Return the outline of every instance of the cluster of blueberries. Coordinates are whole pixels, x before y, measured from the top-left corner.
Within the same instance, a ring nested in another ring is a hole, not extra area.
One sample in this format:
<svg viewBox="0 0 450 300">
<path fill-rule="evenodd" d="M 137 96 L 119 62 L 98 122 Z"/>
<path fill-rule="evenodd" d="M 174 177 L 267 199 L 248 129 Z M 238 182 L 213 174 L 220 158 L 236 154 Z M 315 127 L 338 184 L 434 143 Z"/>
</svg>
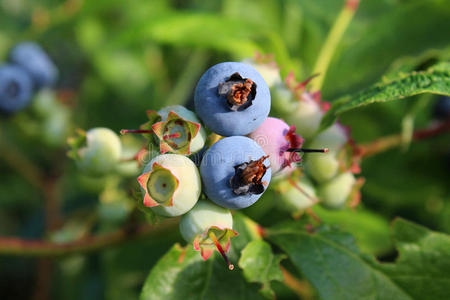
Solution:
<svg viewBox="0 0 450 300">
<path fill-rule="evenodd" d="M 0 66 L 0 112 L 4 114 L 12 114 L 24 108 L 29 103 L 33 96 L 34 92 L 45 87 L 52 86 L 58 78 L 58 71 L 54 64 L 43 49 L 37 44 L 33 42 L 21 42 L 12 48 L 8 56 L 8 61 Z"/>
<path fill-rule="evenodd" d="M 196 113 L 180 105 L 169 106 L 157 111 L 147 111 L 148 121 L 138 129 L 123 129 L 121 133 L 141 133 L 148 139 L 150 147 L 146 154 L 151 160 L 145 166 L 138 180 L 143 196 L 143 204 L 159 215 L 167 217 L 181 216 L 180 229 L 182 236 L 198 250 L 204 259 L 208 258 L 217 249 L 232 267 L 225 255 L 230 245 L 230 238 L 237 234 L 233 229 L 233 221 L 230 209 L 240 209 L 248 207 L 255 203 L 267 189 L 271 180 L 285 177 L 295 170 L 301 159 L 298 151 L 309 151 L 301 148 L 303 141 L 302 137 L 295 133 L 295 126 L 289 126 L 281 119 L 268 117 L 271 106 L 271 95 L 269 87 L 260 73 L 248 64 L 237 62 L 225 62 L 213 66 L 204 73 L 197 85 L 194 98 Z M 120 159 L 121 145 L 119 137 L 108 128 L 94 128 L 71 140 L 73 150 L 71 155 L 85 172 L 94 175 L 108 174 Z M 321 152 L 326 150 L 309 150 Z"/>
<path fill-rule="evenodd" d="M 232 228 L 232 217 L 229 209 L 242 209 L 250 206 L 258 200 L 268 187 L 271 179 L 285 176 L 292 172 L 301 159 L 297 151 L 309 151 L 301 148 L 303 138 L 295 133 L 295 127 L 289 126 L 280 119 L 268 117 L 271 105 L 271 96 L 269 87 L 258 71 L 248 64 L 237 62 L 225 62 L 213 66 L 204 73 L 197 85 L 194 98 L 196 114 L 181 106 L 168 106 L 157 112 L 153 111 L 148 112 L 149 121 L 138 130 L 123 130 L 122 134 L 132 132 L 145 134 L 159 147 L 154 157 L 145 167 L 138 180 L 144 195 L 144 205 L 151 208 L 158 214 L 169 217 L 183 215 L 180 224 L 180 230 L 186 241 L 193 242 L 195 248 L 201 252 L 203 258 L 207 259 L 216 248 L 228 262 L 225 253 L 228 249 L 231 237 L 237 234 Z M 201 156 L 199 172 L 196 165 L 189 157 L 190 155 Z M 206 197 L 199 201 L 202 190 Z M 320 152 L 327 150 L 309 150 Z"/>
</svg>

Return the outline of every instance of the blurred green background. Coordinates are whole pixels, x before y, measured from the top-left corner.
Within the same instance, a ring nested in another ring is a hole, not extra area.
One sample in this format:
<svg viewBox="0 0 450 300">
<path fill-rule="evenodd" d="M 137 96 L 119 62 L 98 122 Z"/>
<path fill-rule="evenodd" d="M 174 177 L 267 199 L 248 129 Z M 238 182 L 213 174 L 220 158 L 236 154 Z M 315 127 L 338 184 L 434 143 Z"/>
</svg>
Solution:
<svg viewBox="0 0 450 300">
<path fill-rule="evenodd" d="M 44 47 L 61 71 L 56 93 L 70 111 L 66 133 L 73 133 L 74 128 L 109 127 L 117 132 L 122 128 L 135 128 L 145 121 L 145 109 L 157 109 L 170 104 L 183 104 L 189 107 L 197 80 L 208 67 L 221 61 L 237 61 L 254 56 L 255 52 L 273 54 L 284 76 L 293 70 L 298 80 L 310 76 L 322 44 L 344 2 L 339 0 L 245 0 L 202 1 L 150 0 L 44 1 L 0 0 L 0 59 L 5 60 L 9 49 L 21 40 L 34 40 Z M 421 70 L 438 61 L 449 58 L 450 5 L 447 0 L 362 0 L 358 10 L 333 57 L 323 87 L 322 95 L 325 100 L 332 101 L 346 94 L 355 92 L 379 80 L 384 75 L 401 70 Z M 356 235 L 361 250 L 385 257 L 393 256 L 393 250 L 389 238 L 388 224 L 397 215 L 439 231 L 450 233 L 449 181 L 450 153 L 449 134 L 370 157 L 362 163 L 362 174 L 366 179 L 363 192 L 361 213 L 356 216 L 347 212 L 317 212 L 328 222 L 338 224 Z M 0 299 L 41 299 L 47 293 L 51 299 L 136 299 L 146 276 L 153 265 L 175 242 L 182 242 L 176 229 L 172 233 L 137 241 L 85 256 L 73 256 L 57 260 L 53 266 L 48 291 L 43 291 L 42 269 L 36 259 L 0 257 Z M 115 179 L 92 181 L 79 175 L 72 162 L 65 158 L 65 145 L 43 142 L 41 125 L 29 110 L 11 118 L 0 120 L 0 140 L 11 149 L 22 153 L 51 176 L 61 176 L 62 192 L 59 203 L 62 217 L 70 217 L 71 223 L 51 239 L 70 240 L 89 232 L 106 232 L 120 225 L 123 207 L 106 211 L 103 202 L 122 197 L 121 190 L 98 196 L 105 185 L 117 186 Z M 44 207 L 39 188 L 24 180 L 22 173 L 4 161 L 9 159 L 5 154 L 0 162 L 0 235 L 39 239 L 45 236 Z M 401 132 L 405 116 L 412 118 L 415 127 L 422 128 L 433 122 L 433 106 L 438 97 L 425 95 L 408 100 L 368 106 L 343 115 L 341 122 L 352 127 L 352 137 L 359 143 L 369 142 L 381 136 Z M 288 214 L 272 213 L 273 200 L 269 194 L 264 204 L 253 207 L 246 212 L 264 225 L 286 218 Z M 275 286 L 280 299 L 293 299 L 295 295 L 280 284 Z M 61 127 L 60 121 L 55 121 L 50 130 Z"/>
</svg>

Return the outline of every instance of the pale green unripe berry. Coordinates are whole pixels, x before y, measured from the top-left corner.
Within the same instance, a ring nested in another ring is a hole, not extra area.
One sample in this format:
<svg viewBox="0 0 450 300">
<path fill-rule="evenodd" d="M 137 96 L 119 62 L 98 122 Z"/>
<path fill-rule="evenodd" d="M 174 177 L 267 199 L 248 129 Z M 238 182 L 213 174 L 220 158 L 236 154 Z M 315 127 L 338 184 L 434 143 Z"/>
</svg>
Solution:
<svg viewBox="0 0 450 300">
<path fill-rule="evenodd" d="M 310 148 L 328 148 L 330 153 L 337 153 L 344 145 L 348 140 L 348 136 L 343 127 L 337 124 L 333 124 L 333 125 L 317 135 L 309 145 Z"/>
<path fill-rule="evenodd" d="M 247 59 L 242 62 L 250 65 L 258 71 L 264 79 L 270 89 L 271 88 L 273 87 L 277 84 L 281 83 L 282 81 L 279 68 L 277 67 L 275 63 L 258 63 L 251 59 Z"/>
<path fill-rule="evenodd" d="M 210 228 L 214 226 L 224 229 L 232 229 L 233 223 L 232 216 L 230 210 L 219 206 L 211 202 L 202 200 L 197 203 L 192 210 L 183 216 L 180 222 L 180 231 L 182 236 L 188 243 L 192 242 L 197 235 L 203 234 Z"/>
<path fill-rule="evenodd" d="M 306 139 L 311 138 L 317 131 L 320 125 L 321 120 L 323 115 L 320 105 L 315 101 L 307 93 L 303 93 L 301 101 L 297 101 L 296 109 L 289 115 L 288 122 L 296 126 L 296 132 Z"/>
<path fill-rule="evenodd" d="M 108 128 L 93 128 L 86 132 L 86 146 L 79 149 L 77 153 L 78 155 L 77 163 L 80 169 L 91 175 L 104 175 L 115 170 L 116 165 L 120 159 L 121 151 L 121 144 L 118 135 Z"/>
<path fill-rule="evenodd" d="M 288 89 L 285 83 L 281 82 L 281 83 L 274 85 L 271 89 L 272 108 L 276 111 L 283 115 L 287 115 L 292 114 L 296 110 L 297 106 L 297 101 L 295 100 L 291 90 Z"/>
<path fill-rule="evenodd" d="M 279 207 L 284 210 L 291 212 L 296 212 L 310 207 L 317 203 L 318 200 L 316 194 L 314 186 L 305 178 L 301 178 L 301 180 L 296 179 L 280 181 L 277 188 L 280 192 L 279 197 L 281 201 L 279 203 Z"/>
<path fill-rule="evenodd" d="M 197 168 L 193 162 L 185 156 L 177 154 L 164 154 L 156 157 L 147 164 L 139 180 L 144 196 L 144 204 L 160 215 L 172 217 L 181 215 L 189 211 L 197 202 L 200 196 L 201 190 L 201 179 Z"/>
<path fill-rule="evenodd" d="M 347 172 L 339 175 L 330 181 L 319 186 L 318 192 L 321 203 L 325 206 L 331 208 L 339 208 L 343 206 L 350 195 L 353 187 L 356 181 L 354 176 L 351 172 Z"/>
<path fill-rule="evenodd" d="M 305 159 L 305 168 L 309 175 L 310 174 L 313 179 L 320 183 L 327 181 L 334 177 L 337 174 L 339 166 L 339 162 L 334 153 L 327 153 L 323 154 L 309 154 Z"/>
</svg>

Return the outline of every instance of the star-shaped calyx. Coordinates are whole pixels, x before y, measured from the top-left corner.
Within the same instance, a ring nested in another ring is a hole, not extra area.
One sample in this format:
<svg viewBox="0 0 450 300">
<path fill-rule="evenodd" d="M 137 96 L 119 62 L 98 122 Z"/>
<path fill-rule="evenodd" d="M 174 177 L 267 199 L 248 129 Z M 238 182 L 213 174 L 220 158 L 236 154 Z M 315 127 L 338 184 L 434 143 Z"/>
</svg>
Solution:
<svg viewBox="0 0 450 300">
<path fill-rule="evenodd" d="M 141 187 L 145 191 L 144 201 L 144 205 L 148 207 L 152 207 L 160 205 L 169 206 L 173 206 L 173 196 L 179 185 L 179 181 L 177 177 L 168 169 L 155 162 L 152 166 L 152 169 L 138 177 L 138 181 Z"/>
<path fill-rule="evenodd" d="M 202 258 L 206 261 L 216 249 L 222 256 L 226 262 L 230 270 L 234 270 L 234 265 L 230 263 L 230 262 L 226 254 L 228 252 L 230 245 L 230 239 L 238 234 L 237 232 L 229 228 L 222 228 L 215 226 L 210 226 L 203 234 L 197 235 L 193 242 L 194 248 L 195 250 L 200 251 Z"/>
<path fill-rule="evenodd" d="M 147 114 L 149 121 L 140 126 L 140 130 L 125 129 L 120 131 L 122 134 L 131 133 L 139 133 L 143 134 L 153 142 L 159 145 L 161 155 L 162 154 L 169 152 L 176 154 L 191 155 L 191 150 L 190 148 L 192 140 L 198 135 L 201 125 L 200 124 L 186 119 L 173 111 L 169 112 L 166 117 L 162 117 L 158 112 L 148 109 Z"/>
<path fill-rule="evenodd" d="M 190 154 L 190 144 L 193 138 L 198 134 L 201 125 L 197 123 L 184 119 L 171 110 L 168 115 L 167 119 L 164 121 L 157 122 L 152 125 L 152 130 L 158 138 L 160 142 L 160 151 L 162 154 L 169 152 L 180 154 Z"/>
</svg>

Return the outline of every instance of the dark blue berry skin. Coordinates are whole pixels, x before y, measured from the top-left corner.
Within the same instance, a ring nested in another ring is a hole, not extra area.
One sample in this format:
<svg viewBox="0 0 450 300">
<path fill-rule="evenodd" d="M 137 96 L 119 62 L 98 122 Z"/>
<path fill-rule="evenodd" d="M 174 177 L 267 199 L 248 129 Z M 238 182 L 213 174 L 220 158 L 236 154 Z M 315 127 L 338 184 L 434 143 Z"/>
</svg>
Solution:
<svg viewBox="0 0 450 300">
<path fill-rule="evenodd" d="M 237 62 L 224 62 L 213 66 L 205 72 L 199 81 L 196 88 L 194 98 L 196 112 L 207 127 L 217 134 L 224 136 L 246 135 L 255 130 L 267 117 L 270 111 L 271 100 L 270 95 L 270 91 L 262 76 L 252 67 L 246 64 Z M 242 78 L 250 78 L 256 85 L 256 93 L 252 101 L 250 106 L 236 111 L 233 111 L 228 104 L 226 98 L 218 93 L 219 85 L 229 79 L 237 71 Z"/>
<path fill-rule="evenodd" d="M 450 118 L 450 97 L 446 96 L 443 96 L 439 98 L 434 107 L 433 114 L 436 119 L 443 120 L 449 120 Z"/>
<path fill-rule="evenodd" d="M 33 90 L 33 85 L 32 80 L 28 73 L 20 67 L 13 65 L 2 65 L 0 68 L 0 111 L 5 114 L 11 114 L 25 107 L 29 102 L 32 96 Z"/>
<path fill-rule="evenodd" d="M 234 136 L 222 139 L 217 142 L 207 151 L 202 160 L 200 170 L 205 192 L 210 200 L 223 207 L 231 209 L 240 209 L 248 207 L 257 201 L 263 193 L 253 194 L 251 193 L 238 195 L 233 191 L 230 180 L 235 174 L 235 166 L 248 162 L 252 160 L 257 160 L 266 155 L 261 147 L 255 142 L 247 137 L 239 136 Z M 271 170 L 269 167 L 262 178 L 264 190 L 267 188 L 271 178 Z M 265 159 L 263 163 L 267 168 L 269 165 L 269 160 Z"/>
<path fill-rule="evenodd" d="M 53 85 L 57 81 L 58 71 L 54 64 L 41 47 L 33 42 L 23 42 L 16 45 L 11 51 L 9 57 L 11 62 L 20 66 L 30 73 L 36 87 L 36 88 L 40 88 Z"/>
</svg>

